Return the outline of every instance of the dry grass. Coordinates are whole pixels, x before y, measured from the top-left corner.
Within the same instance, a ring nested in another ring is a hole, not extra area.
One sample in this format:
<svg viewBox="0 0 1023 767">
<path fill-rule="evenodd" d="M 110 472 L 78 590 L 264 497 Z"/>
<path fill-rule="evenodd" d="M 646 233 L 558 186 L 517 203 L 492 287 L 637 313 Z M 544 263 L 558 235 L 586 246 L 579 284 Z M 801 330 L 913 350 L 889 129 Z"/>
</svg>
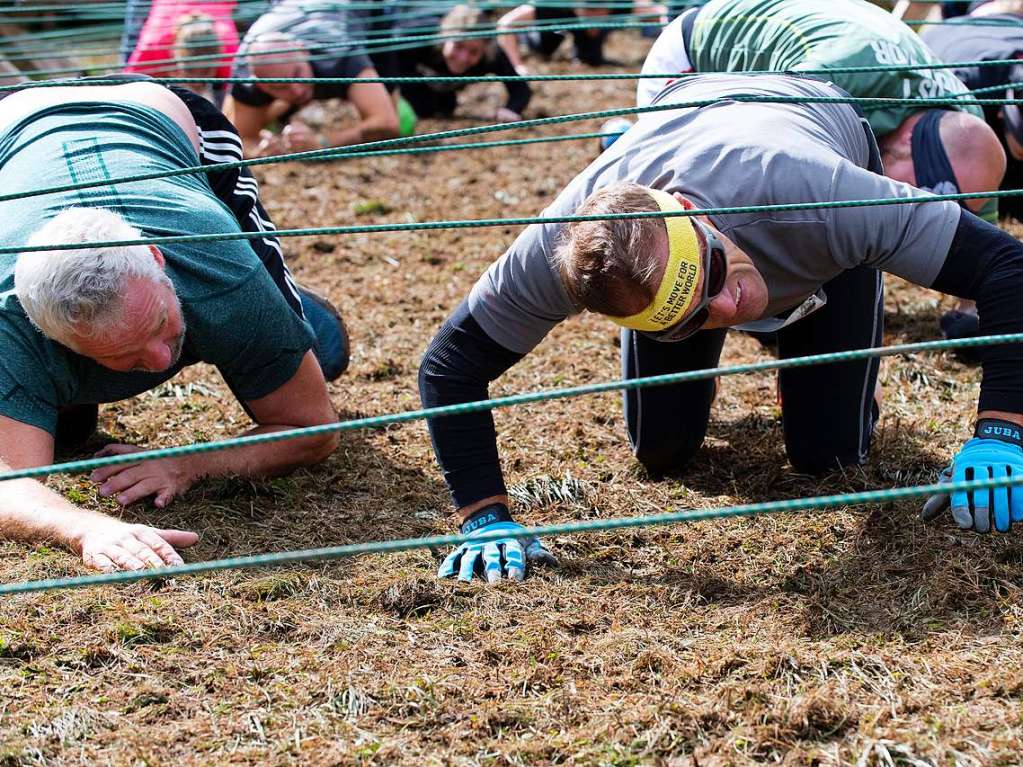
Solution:
<svg viewBox="0 0 1023 767">
<path fill-rule="evenodd" d="M 487 587 L 435 581 L 436 556 L 419 552 L 283 570 L 232 573 L 87 591 L 7 597 L 0 608 L 0 764 L 421 764 L 738 765 L 742 764 L 1005 765 L 1021 763 L 1023 547 L 1015 536 L 981 538 L 919 523 L 914 502 L 824 513 L 787 515 L 553 540 L 563 565 L 517 586 Z M 618 397 L 609 395 L 518 408 L 497 413 L 506 471 L 528 523 L 636 514 L 912 483 L 932 477 L 969 431 L 980 374 L 947 356 L 918 356 L 885 362 L 886 403 L 871 462 L 864 470 L 813 480 L 793 475 L 786 463 L 771 376 L 724 379 L 704 452 L 685 478 L 653 482 L 636 469 L 625 443 Z M 448 503 L 422 423 L 344 436 L 340 450 L 321 467 L 272 482 L 219 481 L 200 487 L 170 510 L 131 509 L 124 516 L 203 532 L 190 560 L 449 531 Z M 415 377 L 420 354 L 436 328 L 516 232 L 490 229 L 291 241 L 292 263 L 301 279 L 333 297 L 348 318 L 354 342 L 353 368 L 331 391 L 344 418 L 418 407 Z M 273 168 L 264 174 L 263 193 L 279 226 L 373 221 L 533 215 L 587 162 L 595 148 L 589 143 Z M 102 410 L 102 430 L 112 439 L 159 445 L 225 437 L 244 427 L 246 420 L 214 372 L 197 368 L 154 394 Z M 615 334 L 605 322 L 589 317 L 567 323 L 493 388 L 501 393 L 617 377 Z M 893 283 L 888 304 L 888 344 L 934 337 L 937 296 Z M 628 83 L 554 83 L 544 86 L 538 110 L 552 114 L 628 103 Z M 78 560 L 63 551 L 0 545 L 0 570 L 5 581 L 80 573 Z M 56 484 L 84 506 L 110 509 L 83 478 L 64 478 Z M 726 363 L 762 358 L 756 343 L 737 334 L 726 347 Z M 356 216 L 355 206 L 377 200 L 393 212 Z M 494 90 L 482 87 L 464 112 L 481 112 Z"/>
</svg>

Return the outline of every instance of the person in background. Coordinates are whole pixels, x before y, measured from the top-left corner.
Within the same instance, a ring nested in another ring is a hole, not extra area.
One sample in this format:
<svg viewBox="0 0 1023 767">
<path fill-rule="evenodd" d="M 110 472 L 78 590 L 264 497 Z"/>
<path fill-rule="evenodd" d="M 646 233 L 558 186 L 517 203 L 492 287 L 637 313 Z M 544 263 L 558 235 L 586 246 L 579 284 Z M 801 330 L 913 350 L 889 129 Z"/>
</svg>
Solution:
<svg viewBox="0 0 1023 767">
<path fill-rule="evenodd" d="M 124 67 L 125 72 L 161 77 L 227 78 L 231 75 L 233 59 L 239 45 L 239 36 L 232 17 L 236 3 L 232 0 L 221 2 L 203 2 L 199 0 L 172 0 L 154 3 L 138 38 L 137 42 Z M 220 105 L 226 93 L 227 86 L 198 83 L 189 83 L 184 86 Z"/>
<path fill-rule="evenodd" d="M 224 103 L 224 112 L 239 131 L 248 157 L 263 156 L 349 145 L 397 137 L 402 129 L 395 103 L 383 84 L 371 82 L 339 83 L 290 82 L 269 83 L 234 83 Z M 245 35 L 238 52 L 234 73 L 238 77 L 275 78 L 371 78 L 379 76 L 364 48 L 364 31 L 368 17 L 337 4 L 322 6 L 299 0 L 280 0 L 254 22 Z M 359 115 L 356 123 L 336 128 L 330 127 L 318 132 L 296 117 L 297 112 L 312 100 L 343 98 L 354 106 Z M 267 129 L 275 120 L 286 124 L 278 135 Z"/>
<path fill-rule="evenodd" d="M 701 8 L 689 10 L 666 27 L 649 52 L 643 73 L 732 72 L 763 70 L 800 72 L 831 81 L 855 97 L 906 98 L 936 98 L 968 95 L 967 87 L 948 70 L 927 68 L 941 59 L 907 26 L 879 8 L 862 1 L 836 3 L 829 0 L 714 0 Z M 1005 154 L 991 128 L 984 122 L 982 109 L 965 101 L 961 107 L 915 107 L 911 104 L 862 105 L 880 147 L 885 175 L 936 194 L 997 190 L 1006 168 Z M 939 319 L 941 329 L 947 338 L 964 338 L 977 334 L 977 311 L 971 301 L 962 301 Z M 997 223 L 998 204 L 991 198 L 964 200 L 963 205 L 991 223 Z M 649 104 L 669 79 L 645 78 L 637 84 L 637 104 Z M 842 68 L 875 68 L 885 65 L 906 65 L 914 67 L 887 71 L 846 72 Z M 973 350 L 960 355 L 969 359 Z"/>
<path fill-rule="evenodd" d="M 577 24 L 586 19 L 604 20 L 613 15 L 635 15 L 639 21 L 667 22 L 667 11 L 665 7 L 650 0 L 636 0 L 631 7 L 625 3 L 614 3 L 603 7 L 591 2 L 556 5 L 527 3 L 518 6 L 501 17 L 497 24 L 498 31 L 508 32 L 498 38 L 499 44 L 518 73 L 528 75 L 530 70 L 524 65 L 519 47 L 519 36 L 512 30 L 525 26 L 552 27 L 524 33 L 528 48 L 546 58 L 551 57 L 569 34 L 573 38 L 575 58 L 591 67 L 617 63 L 605 59 L 603 47 L 611 30 L 599 27 L 576 29 L 560 32 L 555 29 L 559 22 Z"/>
<path fill-rule="evenodd" d="M 898 0 L 894 5 L 892 12 L 893 16 L 903 21 L 935 21 L 953 18 L 968 14 L 971 8 L 981 3 L 952 0 Z"/>
<path fill-rule="evenodd" d="M 926 29 L 921 38 L 943 60 L 949 63 L 1019 59 L 1023 57 L 1023 0 L 995 0 L 977 5 L 970 15 L 955 19 L 946 24 Z M 1009 160 L 1001 189 L 1017 189 L 1023 187 L 1023 116 L 1018 105 L 983 105 L 984 117 L 1001 142 Z M 1004 85 L 1005 89 L 986 91 L 980 96 L 992 99 L 1006 98 L 1017 99 L 1023 96 L 1023 60 L 1020 65 L 979 66 L 957 67 L 951 71 L 971 90 Z M 1023 197 L 1002 197 L 999 202 L 999 211 L 1023 221 Z M 988 22 L 978 24 L 973 21 Z"/>
<path fill-rule="evenodd" d="M 425 18 L 419 17 L 397 22 L 392 28 L 392 39 L 410 36 L 440 36 L 438 42 L 372 54 L 381 75 L 399 77 L 433 77 L 501 75 L 517 75 L 504 51 L 489 38 L 471 36 L 472 32 L 485 28 L 486 13 L 466 5 L 456 5 L 441 17 Z M 466 87 L 465 83 L 435 83 L 406 83 L 399 86 L 401 95 L 420 118 L 452 115 L 457 107 L 458 93 Z M 496 109 L 494 119 L 499 122 L 519 121 L 531 98 L 532 90 L 527 82 L 506 82 L 507 99 L 504 105 Z"/>
</svg>

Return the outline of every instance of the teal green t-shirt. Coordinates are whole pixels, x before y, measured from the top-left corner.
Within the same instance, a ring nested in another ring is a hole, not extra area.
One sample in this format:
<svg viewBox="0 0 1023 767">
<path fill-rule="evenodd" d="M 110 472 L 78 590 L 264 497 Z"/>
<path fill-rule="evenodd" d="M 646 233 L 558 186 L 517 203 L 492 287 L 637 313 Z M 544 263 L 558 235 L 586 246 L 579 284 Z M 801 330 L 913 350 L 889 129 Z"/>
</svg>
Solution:
<svg viewBox="0 0 1023 767">
<path fill-rule="evenodd" d="M 737 72 L 761 70 L 800 71 L 831 68 L 888 65 L 925 65 L 941 62 L 910 28 L 877 6 L 859 0 L 713 0 L 701 9 L 694 23 L 688 54 L 696 72 Z M 866 73 L 835 73 L 827 78 L 854 96 L 888 98 L 940 98 L 969 92 L 950 70 L 915 69 Z M 889 134 L 916 109 L 911 106 L 877 107 L 861 105 L 877 137 Z M 965 104 L 962 109 L 983 118 L 981 108 Z"/>
<path fill-rule="evenodd" d="M 0 255 L 0 414 L 54 433 L 58 406 L 118 401 L 144 392 L 175 375 L 182 367 L 202 361 L 216 366 L 238 398 L 251 401 L 271 393 L 292 378 L 314 340 L 311 327 L 291 309 L 246 240 L 159 245 L 166 259 L 166 269 L 181 303 L 187 330 L 180 361 L 164 373 L 120 373 L 107 369 L 46 338 L 29 322 L 15 294 L 13 272 L 18 255 Z M 200 164 L 194 149 L 178 126 L 165 115 L 138 104 L 79 102 L 50 107 L 30 115 L 0 135 L 0 189 L 7 193 L 152 172 L 168 171 Z M 108 208 L 121 215 L 148 237 L 237 232 L 239 225 L 228 208 L 212 192 L 204 174 L 119 184 L 0 202 L 0 247 L 23 246 L 32 234 L 62 209 L 79 206 Z"/>
</svg>

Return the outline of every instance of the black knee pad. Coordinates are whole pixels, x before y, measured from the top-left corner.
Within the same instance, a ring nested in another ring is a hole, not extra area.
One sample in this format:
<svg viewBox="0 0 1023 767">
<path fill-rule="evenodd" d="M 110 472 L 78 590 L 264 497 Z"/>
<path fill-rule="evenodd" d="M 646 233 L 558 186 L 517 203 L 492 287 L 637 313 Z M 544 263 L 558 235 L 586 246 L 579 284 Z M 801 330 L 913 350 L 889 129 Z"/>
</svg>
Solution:
<svg viewBox="0 0 1023 767">
<path fill-rule="evenodd" d="M 842 468 L 860 466 L 863 462 L 857 449 L 823 449 L 818 445 L 799 447 L 786 443 L 786 450 L 791 464 L 796 472 L 815 476 L 824 475 Z"/>
<path fill-rule="evenodd" d="M 670 443 L 654 444 L 642 444 L 638 449 L 634 448 L 634 455 L 650 475 L 657 477 L 682 472 L 689 464 L 702 444 L 704 435 L 700 435 L 700 440 L 685 440 L 681 439 Z"/>
</svg>

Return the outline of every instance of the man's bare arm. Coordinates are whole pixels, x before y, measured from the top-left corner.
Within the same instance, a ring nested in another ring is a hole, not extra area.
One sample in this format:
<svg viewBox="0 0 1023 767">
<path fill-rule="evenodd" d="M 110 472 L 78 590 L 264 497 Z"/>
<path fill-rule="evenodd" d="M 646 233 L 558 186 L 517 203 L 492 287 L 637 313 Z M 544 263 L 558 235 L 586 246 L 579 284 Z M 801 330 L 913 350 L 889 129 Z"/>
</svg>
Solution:
<svg viewBox="0 0 1023 767">
<path fill-rule="evenodd" d="M 123 506 L 150 496 L 155 496 L 155 504 L 162 508 L 202 478 L 214 476 L 279 476 L 300 467 L 320 462 L 335 449 L 338 439 L 336 432 L 322 435 L 194 455 L 105 468 L 93 472 L 92 479 L 99 484 L 101 495 L 114 495 Z M 267 396 L 246 403 L 259 425 L 243 436 L 267 433 L 334 422 L 336 414 L 330 401 L 323 376 L 314 354 L 310 351 L 305 356 L 298 370 L 288 382 Z M 123 454 L 142 450 L 136 446 L 114 445 L 105 449 L 104 454 Z"/>
<path fill-rule="evenodd" d="M 199 538 L 193 533 L 175 530 L 160 530 L 143 525 L 126 523 L 101 513 L 78 508 L 34 478 L 0 482 L 0 537 L 32 543 L 48 542 L 65 546 L 81 554 L 85 564 L 102 570 L 127 569 L 178 564 L 182 561 L 173 548 L 193 545 Z M 0 471 L 52 464 L 54 446 L 52 435 L 41 429 L 0 415 Z"/>
<path fill-rule="evenodd" d="M 373 141 L 384 140 L 397 137 L 399 133 L 399 122 L 394 102 L 382 83 L 355 83 L 349 87 L 347 98 L 360 114 L 360 122 L 353 126 L 339 130 L 327 130 L 324 134 L 325 144 L 329 146 L 346 146 Z M 358 77 L 378 77 L 375 69 L 369 68 L 359 72 Z"/>
<path fill-rule="evenodd" d="M 263 398 L 246 403 L 259 425 L 245 434 L 259 434 L 336 422 L 337 416 L 329 397 L 322 372 L 313 352 L 308 351 L 294 376 L 280 388 Z M 299 467 L 319 463 L 332 453 L 339 443 L 336 431 L 321 435 L 196 456 L 192 458 L 204 475 L 281 476 Z"/>
</svg>

